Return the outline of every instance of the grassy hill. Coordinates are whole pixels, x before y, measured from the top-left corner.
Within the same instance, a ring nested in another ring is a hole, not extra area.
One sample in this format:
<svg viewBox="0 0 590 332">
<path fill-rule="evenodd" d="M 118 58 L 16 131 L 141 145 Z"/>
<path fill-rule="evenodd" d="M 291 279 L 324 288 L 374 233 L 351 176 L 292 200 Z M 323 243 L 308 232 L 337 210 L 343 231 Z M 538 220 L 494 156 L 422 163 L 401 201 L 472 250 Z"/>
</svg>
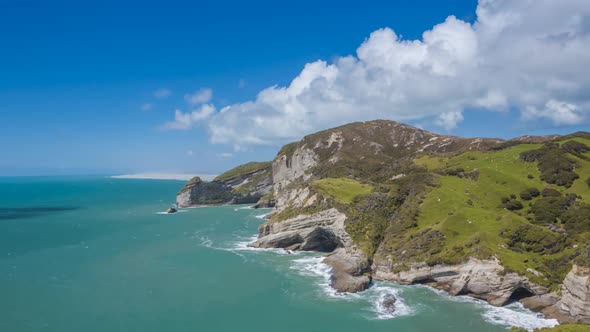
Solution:
<svg viewBox="0 0 590 332">
<path fill-rule="evenodd" d="M 489 259 L 496 257 L 507 270 L 529 277 L 531 281 L 555 289 L 561 282 L 576 258 L 581 264 L 587 264 L 586 249 L 590 244 L 590 140 L 586 134 L 562 137 L 558 141 L 532 144 L 521 141 L 514 141 L 472 150 L 465 148 L 458 151 L 424 151 L 423 147 L 406 153 L 396 169 L 394 154 L 390 152 L 387 159 L 365 158 L 366 151 L 355 152 L 353 147 L 329 152 L 343 160 L 362 155 L 353 166 L 341 167 L 330 170 L 330 163 L 321 163 L 314 171 L 321 170 L 307 187 L 322 197 L 316 204 L 297 211 L 288 209 L 273 219 L 279 222 L 300 213 L 319 211 L 328 205 L 337 207 L 348 215 L 347 231 L 369 257 L 390 257 L 398 270 L 406 269 L 408 263 L 417 262 L 456 264 L 473 257 Z M 321 159 L 329 160 L 332 155 L 328 154 Z M 329 137 L 330 132 L 321 134 Z"/>
</svg>

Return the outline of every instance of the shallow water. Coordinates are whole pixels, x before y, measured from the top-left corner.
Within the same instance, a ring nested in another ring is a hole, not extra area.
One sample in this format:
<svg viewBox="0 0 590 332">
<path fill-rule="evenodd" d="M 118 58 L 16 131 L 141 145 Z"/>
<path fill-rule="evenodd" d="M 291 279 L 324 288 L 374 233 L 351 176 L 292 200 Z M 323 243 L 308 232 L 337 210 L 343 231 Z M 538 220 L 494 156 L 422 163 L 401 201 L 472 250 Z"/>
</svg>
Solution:
<svg viewBox="0 0 590 332">
<path fill-rule="evenodd" d="M 286 254 L 283 250 L 255 250 L 246 246 L 262 221 L 259 216 L 269 211 L 230 206 L 184 209 L 174 215 L 160 214 L 173 204 L 175 195 L 184 183 L 176 181 L 112 179 L 95 177 L 0 178 L 0 331 L 334 331 L 503 331 L 511 324 L 529 328 L 552 325 L 554 321 L 542 319 L 516 305 L 506 308 L 494 308 L 480 301 L 464 297 L 453 298 L 426 287 L 378 283 L 364 293 L 344 295 L 338 294 L 328 287 L 329 269 L 317 254 L 309 253 Z M 398 297 L 396 313 L 390 315 L 379 306 L 379 298 L 388 292 Z"/>
</svg>

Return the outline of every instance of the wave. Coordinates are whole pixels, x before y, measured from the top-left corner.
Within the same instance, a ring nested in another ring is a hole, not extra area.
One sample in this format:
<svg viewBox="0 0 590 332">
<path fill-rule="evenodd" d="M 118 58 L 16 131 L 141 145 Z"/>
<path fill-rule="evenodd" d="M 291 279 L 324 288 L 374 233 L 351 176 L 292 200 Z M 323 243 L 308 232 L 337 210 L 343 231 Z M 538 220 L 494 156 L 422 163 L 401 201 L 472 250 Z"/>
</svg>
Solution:
<svg viewBox="0 0 590 332">
<path fill-rule="evenodd" d="M 534 312 L 524 307 L 521 303 L 517 302 L 501 307 L 494 306 L 483 300 L 464 295 L 460 296 L 452 296 L 445 292 L 425 285 L 416 285 L 415 287 L 424 287 L 452 301 L 465 302 L 476 305 L 484 311 L 482 315 L 485 321 L 493 324 L 511 327 L 520 327 L 532 331 L 539 328 L 553 327 L 560 324 L 557 320 L 545 318 L 543 314 Z"/>
<path fill-rule="evenodd" d="M 242 238 L 242 240 L 237 241 L 230 243 L 231 247 L 228 250 L 262 252 L 271 252 L 280 255 L 298 255 L 302 252 L 296 251 L 288 251 L 284 249 L 280 248 L 262 248 L 250 247 L 249 244 L 257 240 L 259 235 L 253 235 L 246 238 Z"/>
<path fill-rule="evenodd" d="M 414 310 L 407 305 L 404 300 L 401 294 L 400 290 L 392 287 L 384 286 L 372 286 L 368 291 L 373 308 L 374 311 L 377 315 L 377 319 L 384 320 L 395 318 L 401 316 L 408 316 L 414 314 Z M 383 306 L 383 301 L 387 295 L 393 295 L 396 299 L 394 306 L 395 310 L 392 312 Z"/>
<path fill-rule="evenodd" d="M 323 293 L 328 296 L 334 298 L 350 300 L 360 298 L 360 293 L 340 293 L 330 286 L 330 279 L 332 275 L 332 270 L 330 266 L 324 263 L 323 264 L 324 257 L 313 256 L 311 257 L 305 257 L 293 260 L 292 264 L 290 268 L 299 272 L 300 275 L 310 277 L 319 277 L 319 285 Z"/>
<path fill-rule="evenodd" d="M 473 302 L 483 307 L 485 311 L 483 314 L 485 320 L 493 324 L 508 326 L 520 327 L 532 331 L 539 328 L 552 327 L 559 325 L 558 320 L 545 318 L 543 314 L 536 313 L 526 308 L 518 301 L 503 307 L 496 307 L 491 305 L 484 301 L 465 296 L 459 296 L 460 300 L 464 300 L 468 302 Z"/>
<path fill-rule="evenodd" d="M 174 213 L 169 213 L 166 211 L 155 212 L 157 213 L 155 214 L 162 215 L 172 215 L 178 213 L 183 213 L 188 211 L 186 210 L 178 210 Z"/>
<path fill-rule="evenodd" d="M 272 212 L 269 212 L 264 214 L 258 215 L 256 215 L 255 218 L 260 219 L 264 219 Z"/>
</svg>

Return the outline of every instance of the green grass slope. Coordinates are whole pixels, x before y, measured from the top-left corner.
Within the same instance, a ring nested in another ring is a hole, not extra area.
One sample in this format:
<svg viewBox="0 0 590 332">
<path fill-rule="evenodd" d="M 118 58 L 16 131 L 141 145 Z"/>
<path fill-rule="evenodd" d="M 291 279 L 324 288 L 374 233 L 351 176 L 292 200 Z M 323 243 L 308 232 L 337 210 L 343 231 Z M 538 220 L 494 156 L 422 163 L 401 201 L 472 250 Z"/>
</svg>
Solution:
<svg viewBox="0 0 590 332">
<path fill-rule="evenodd" d="M 530 188 L 536 188 L 540 191 L 548 186 L 564 194 L 576 194 L 579 202 L 587 203 L 590 199 L 590 188 L 584 180 L 590 176 L 590 162 L 579 157 L 569 156 L 576 164 L 575 171 L 580 177 L 568 188 L 548 184 L 540 179 L 540 173 L 536 162 L 523 162 L 520 158 L 520 153 L 541 148 L 541 144 L 522 144 L 498 151 L 474 151 L 451 157 L 424 154 L 416 159 L 416 165 L 424 167 L 430 172 L 438 173 L 438 184 L 413 203 L 420 212 L 413 225 L 386 237 L 381 253 L 400 258 L 401 267 L 407 260 L 426 261 L 431 264 L 442 263 L 452 264 L 461 262 L 471 256 L 483 258 L 497 257 L 507 269 L 528 277 L 539 284 L 556 287 L 570 269 L 572 261 L 589 242 L 590 235 L 587 231 L 568 235 L 548 229 L 545 225 L 535 223 L 535 217 L 530 210 L 536 201 L 544 199 L 539 196 L 525 201 L 519 194 Z M 518 207 L 523 206 L 518 210 L 508 210 L 502 199 Z M 575 139 L 590 146 L 590 140 L 582 138 Z M 557 226 L 561 228 L 562 222 L 557 218 Z M 429 241 L 422 240 L 429 236 Z"/>
<path fill-rule="evenodd" d="M 216 177 L 213 181 L 220 181 L 220 182 L 229 180 L 260 171 L 260 170 L 269 169 L 272 167 L 272 162 L 250 162 L 245 164 L 244 164 L 234 168 Z"/>
</svg>

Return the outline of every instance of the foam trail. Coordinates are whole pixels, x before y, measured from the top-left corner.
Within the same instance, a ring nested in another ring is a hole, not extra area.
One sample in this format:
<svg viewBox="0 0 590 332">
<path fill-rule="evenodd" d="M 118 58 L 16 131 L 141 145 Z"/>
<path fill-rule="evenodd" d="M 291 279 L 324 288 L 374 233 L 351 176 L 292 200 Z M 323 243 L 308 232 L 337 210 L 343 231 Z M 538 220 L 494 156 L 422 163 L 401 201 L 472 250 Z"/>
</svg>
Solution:
<svg viewBox="0 0 590 332">
<path fill-rule="evenodd" d="M 301 275 L 309 277 L 320 277 L 319 285 L 321 288 L 324 294 L 330 297 L 342 299 L 358 299 L 361 295 L 357 293 L 344 293 L 338 292 L 330 286 L 330 280 L 332 273 L 331 267 L 323 262 L 324 257 L 312 256 L 314 257 L 306 257 L 293 260 L 293 264 L 290 268 L 299 272 Z"/>
<path fill-rule="evenodd" d="M 268 216 L 270 213 L 271 212 L 259 215 L 256 215 L 255 218 L 260 219 L 265 219 L 267 215 Z"/>
<path fill-rule="evenodd" d="M 378 319 L 383 320 L 392 319 L 401 316 L 405 316 L 414 314 L 414 312 L 405 302 L 401 294 L 400 290 L 396 289 L 392 287 L 382 286 L 374 286 L 368 291 L 373 310 L 376 314 Z M 392 312 L 383 306 L 383 299 L 388 295 L 393 295 L 396 299 L 395 306 L 394 304 L 395 310 Z"/>
<path fill-rule="evenodd" d="M 474 304 L 480 307 L 485 311 L 482 313 L 483 319 L 492 324 L 514 327 L 520 327 L 532 331 L 539 328 L 552 327 L 560 324 L 556 319 L 547 319 L 542 314 L 534 312 L 526 308 L 521 303 L 516 302 L 503 307 L 496 307 L 484 301 L 468 296 L 449 296 L 446 292 L 426 286 L 418 286 L 421 287 L 425 287 L 433 291 L 454 301 L 466 302 Z"/>
<path fill-rule="evenodd" d="M 242 251 L 251 251 L 268 252 L 272 252 L 279 255 L 297 255 L 301 252 L 289 252 L 284 249 L 280 248 L 258 248 L 247 246 L 258 239 L 258 235 L 254 235 L 244 239 L 240 241 L 233 242 L 231 246 L 228 250 Z"/>
</svg>

